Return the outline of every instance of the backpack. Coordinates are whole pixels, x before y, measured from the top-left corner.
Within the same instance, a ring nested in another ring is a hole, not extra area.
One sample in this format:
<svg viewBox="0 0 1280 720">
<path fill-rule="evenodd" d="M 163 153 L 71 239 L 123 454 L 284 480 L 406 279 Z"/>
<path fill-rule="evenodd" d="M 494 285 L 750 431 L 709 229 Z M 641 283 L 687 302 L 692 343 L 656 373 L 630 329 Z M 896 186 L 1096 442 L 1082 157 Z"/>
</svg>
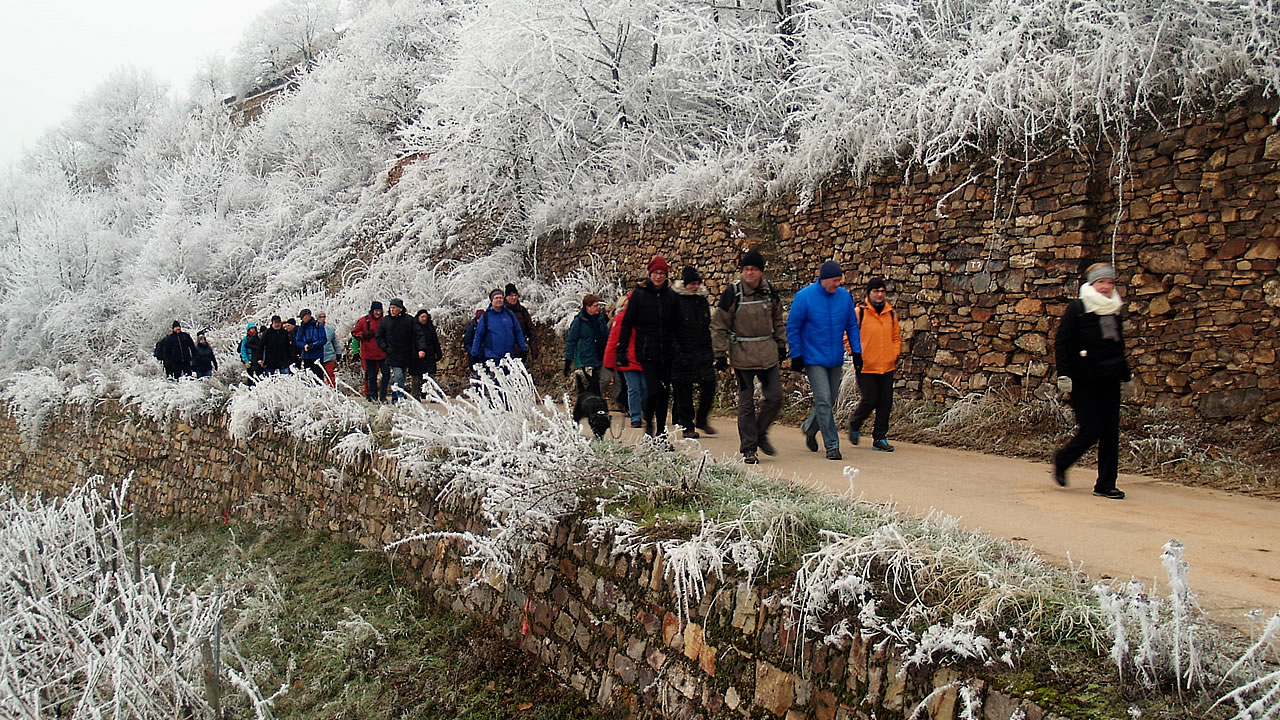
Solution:
<svg viewBox="0 0 1280 720">
<path fill-rule="evenodd" d="M 733 295 L 729 297 L 722 295 L 719 308 L 727 312 L 732 312 L 740 305 L 744 296 L 743 281 L 739 280 L 734 282 L 731 286 L 733 290 Z M 762 280 L 770 300 L 776 303 L 780 301 L 780 295 L 774 286 L 767 280 Z"/>
<path fill-rule="evenodd" d="M 465 327 L 463 334 L 463 353 L 469 358 L 471 357 L 470 353 L 477 329 L 478 319 L 474 317 Z"/>
</svg>

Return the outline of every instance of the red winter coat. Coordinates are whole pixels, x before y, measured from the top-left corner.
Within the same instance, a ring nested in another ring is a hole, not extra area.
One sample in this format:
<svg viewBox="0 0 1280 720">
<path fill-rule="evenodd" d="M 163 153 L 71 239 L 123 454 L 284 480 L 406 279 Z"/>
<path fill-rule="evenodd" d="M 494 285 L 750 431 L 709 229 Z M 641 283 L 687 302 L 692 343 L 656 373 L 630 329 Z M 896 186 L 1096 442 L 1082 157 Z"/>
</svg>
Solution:
<svg viewBox="0 0 1280 720">
<path fill-rule="evenodd" d="M 360 355 L 363 360 L 369 360 L 378 361 L 386 359 L 386 353 L 376 341 L 377 332 L 381 322 L 381 318 L 374 318 L 370 313 L 357 321 L 352 331 L 353 336 L 360 339 Z"/>
<path fill-rule="evenodd" d="M 632 334 L 629 341 L 627 355 L 630 364 L 622 367 L 616 367 L 617 353 L 617 346 L 620 336 L 622 322 L 632 294 L 628 294 L 626 301 L 619 307 L 611 321 L 609 334 L 603 359 L 604 367 L 622 372 L 631 371 L 642 371 L 642 367 L 637 358 L 636 349 L 636 333 Z"/>
</svg>

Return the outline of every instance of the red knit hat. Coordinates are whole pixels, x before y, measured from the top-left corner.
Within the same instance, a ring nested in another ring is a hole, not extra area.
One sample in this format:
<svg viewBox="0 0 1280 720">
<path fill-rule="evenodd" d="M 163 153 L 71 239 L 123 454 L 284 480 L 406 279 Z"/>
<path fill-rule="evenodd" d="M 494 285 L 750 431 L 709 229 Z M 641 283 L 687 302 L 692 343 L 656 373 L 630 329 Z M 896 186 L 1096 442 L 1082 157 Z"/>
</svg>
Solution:
<svg viewBox="0 0 1280 720">
<path fill-rule="evenodd" d="M 669 267 L 665 259 L 660 255 L 656 255 L 649 263 L 646 268 L 648 273 L 661 272 L 668 272 Z"/>
</svg>

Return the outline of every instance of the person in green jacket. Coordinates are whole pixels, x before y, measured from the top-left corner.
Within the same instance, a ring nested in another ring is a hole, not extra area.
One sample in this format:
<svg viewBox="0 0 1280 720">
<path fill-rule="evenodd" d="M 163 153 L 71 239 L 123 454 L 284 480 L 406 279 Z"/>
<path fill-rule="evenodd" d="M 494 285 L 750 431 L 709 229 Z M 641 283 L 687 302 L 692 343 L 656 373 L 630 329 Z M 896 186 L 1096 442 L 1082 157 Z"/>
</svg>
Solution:
<svg viewBox="0 0 1280 720">
<path fill-rule="evenodd" d="M 586 294 L 581 308 L 571 325 L 565 349 L 564 374 L 567 378 L 575 366 L 582 370 L 586 378 L 585 389 L 597 395 L 601 394 L 600 381 L 600 373 L 609 332 L 607 315 L 603 310 L 603 303 L 597 294 Z"/>
</svg>

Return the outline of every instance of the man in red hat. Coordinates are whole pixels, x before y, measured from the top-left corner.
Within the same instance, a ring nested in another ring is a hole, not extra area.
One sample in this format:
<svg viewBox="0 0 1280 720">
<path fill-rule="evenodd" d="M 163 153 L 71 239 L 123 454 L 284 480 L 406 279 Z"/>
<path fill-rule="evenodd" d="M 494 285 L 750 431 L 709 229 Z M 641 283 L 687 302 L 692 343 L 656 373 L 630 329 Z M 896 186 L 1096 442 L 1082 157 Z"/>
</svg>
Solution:
<svg viewBox="0 0 1280 720">
<path fill-rule="evenodd" d="M 617 365 L 624 366 L 629 364 L 628 349 L 633 332 L 636 338 L 636 353 L 643 368 L 646 385 L 643 412 L 646 435 L 661 436 L 666 431 L 667 408 L 670 398 L 672 365 L 675 355 L 675 339 L 678 328 L 678 311 L 677 300 L 668 282 L 669 265 L 660 254 L 647 265 L 648 279 L 635 288 L 623 320 L 616 348 Z"/>
</svg>

